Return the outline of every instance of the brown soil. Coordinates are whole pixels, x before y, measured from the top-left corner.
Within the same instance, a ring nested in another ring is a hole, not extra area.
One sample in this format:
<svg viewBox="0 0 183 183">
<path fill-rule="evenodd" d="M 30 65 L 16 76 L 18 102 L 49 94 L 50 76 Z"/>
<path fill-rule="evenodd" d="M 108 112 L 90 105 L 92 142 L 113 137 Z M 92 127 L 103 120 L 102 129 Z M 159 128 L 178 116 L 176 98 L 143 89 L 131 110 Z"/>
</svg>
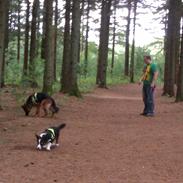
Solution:
<svg viewBox="0 0 183 183">
<path fill-rule="evenodd" d="M 68 98 L 60 94 L 53 95 L 60 107 L 60 112 L 53 118 L 48 117 L 44 118 L 30 117 L 26 117 L 11 93 L 10 88 L 5 89 L 2 93 L 1 102 L 4 110 L 0 112 L 0 183 L 52 183 L 56 182 L 61 183 L 183 183 L 183 104 L 179 103 L 173 103 L 174 99 L 160 96 L 161 92 L 160 87 L 156 91 L 156 116 L 148 118 L 138 115 L 142 112 L 143 104 L 141 98 L 141 88 L 136 85 L 124 85 L 122 86 L 112 87 L 107 90 L 97 89 L 92 93 L 84 95 L 84 99 L 77 99 L 72 97 Z M 60 139 L 60 146 L 50 151 L 38 151 L 36 148 L 36 140 L 34 134 L 40 132 L 46 128 L 64 122 L 68 125 L 62 131 Z"/>
</svg>

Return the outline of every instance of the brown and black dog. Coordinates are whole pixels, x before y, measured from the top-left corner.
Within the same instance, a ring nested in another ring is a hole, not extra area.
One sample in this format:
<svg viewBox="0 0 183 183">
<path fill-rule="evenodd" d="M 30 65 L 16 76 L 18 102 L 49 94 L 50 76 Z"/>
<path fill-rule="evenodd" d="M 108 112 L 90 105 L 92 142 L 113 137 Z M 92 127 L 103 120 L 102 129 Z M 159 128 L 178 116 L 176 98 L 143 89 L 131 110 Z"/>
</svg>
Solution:
<svg viewBox="0 0 183 183">
<path fill-rule="evenodd" d="M 21 107 L 22 107 L 24 111 L 26 116 L 28 116 L 32 108 L 35 107 L 37 108 L 36 113 L 37 116 L 39 116 L 41 115 L 41 111 L 43 110 L 45 114 L 45 117 L 50 111 L 52 114 L 52 116 L 59 111 L 59 108 L 57 107 L 55 102 L 53 98 L 47 94 L 46 93 L 38 92 L 39 93 L 35 93 L 29 96 L 26 101 Z"/>
</svg>

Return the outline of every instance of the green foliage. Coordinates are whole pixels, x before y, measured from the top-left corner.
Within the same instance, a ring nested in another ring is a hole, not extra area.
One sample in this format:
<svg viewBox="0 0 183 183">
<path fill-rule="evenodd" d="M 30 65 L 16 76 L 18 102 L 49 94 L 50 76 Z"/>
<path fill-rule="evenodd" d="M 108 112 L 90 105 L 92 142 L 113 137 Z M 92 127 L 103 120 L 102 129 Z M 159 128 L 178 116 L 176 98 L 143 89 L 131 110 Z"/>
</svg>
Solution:
<svg viewBox="0 0 183 183">
<path fill-rule="evenodd" d="M 96 81 L 97 65 L 98 52 L 97 47 L 95 43 L 89 43 L 89 47 L 88 64 L 88 72 L 85 78 L 84 73 L 84 56 L 82 53 L 81 56 L 80 69 L 78 83 L 79 83 L 79 87 L 82 93 L 83 92 L 88 92 L 94 89 L 96 85 Z M 123 65 L 123 56 L 124 55 L 115 53 L 115 61 L 113 71 L 111 75 L 111 54 L 109 51 L 108 60 L 107 81 L 107 85 L 114 85 L 116 84 L 127 83 L 129 79 L 122 76 Z"/>
<path fill-rule="evenodd" d="M 90 42 L 89 45 L 88 57 L 87 68 L 87 76 L 84 72 L 85 64 L 84 57 L 84 53 L 81 53 L 80 58 L 80 62 L 78 65 L 78 80 L 79 90 L 82 92 L 88 92 L 94 89 L 96 85 L 97 62 L 98 54 L 98 47 L 95 42 Z M 16 39 L 9 42 L 9 48 L 6 59 L 5 82 L 7 84 L 20 85 L 26 87 L 30 86 L 31 77 L 27 76 L 22 77 L 23 63 L 23 48 L 21 48 L 21 56 L 20 63 L 17 63 L 16 54 L 17 56 L 16 49 L 17 43 Z M 163 54 L 161 50 L 161 46 L 158 47 L 157 44 L 161 44 L 158 42 L 153 43 L 147 47 L 135 47 L 135 81 L 138 81 L 142 73 L 143 67 L 144 66 L 143 57 L 146 54 L 150 54 L 155 62 L 156 62 L 159 70 L 159 77 L 158 81 L 161 83 L 163 81 L 164 63 L 164 58 Z M 114 59 L 114 67 L 111 73 L 111 50 L 109 50 L 108 58 L 107 81 L 107 86 L 112 85 L 125 83 L 129 83 L 129 78 L 123 76 L 124 66 L 124 52 L 123 55 L 121 50 L 120 53 L 116 52 Z M 59 37 L 57 48 L 57 81 L 53 85 L 53 92 L 58 92 L 60 89 L 60 80 L 62 60 L 63 40 Z M 35 61 L 36 66 L 35 69 L 35 78 L 38 84 L 39 89 L 42 88 L 43 83 L 44 65 L 44 60 L 37 58 Z M 156 47 L 154 50 L 154 44 Z"/>
<path fill-rule="evenodd" d="M 17 61 L 16 54 L 17 56 L 16 43 L 17 45 L 16 40 L 15 42 L 14 40 L 10 42 L 9 45 L 8 51 L 6 52 L 6 56 L 5 73 L 5 83 L 8 84 L 13 84 L 18 85 L 20 83 L 21 77 L 21 72 L 22 74 L 21 70 L 22 64 L 18 64 Z"/>
<path fill-rule="evenodd" d="M 5 72 L 5 83 L 7 84 L 11 84 L 18 85 L 20 83 L 21 79 L 21 75 L 22 71 L 21 69 L 21 65 L 17 64 L 16 61 L 16 59 L 14 63 L 13 61 L 11 64 L 6 65 Z"/>
<path fill-rule="evenodd" d="M 38 87 L 42 87 L 43 80 L 44 66 L 44 60 L 40 58 L 36 58 L 35 61 L 35 68 L 34 73 L 34 77 L 33 79 L 30 75 L 26 76 L 23 76 L 21 79 L 20 84 L 25 87 L 29 87 L 32 82 L 34 82 L 34 78 L 38 85 Z M 22 74 L 22 71 L 21 72 Z"/>
<path fill-rule="evenodd" d="M 78 82 L 80 91 L 83 93 L 86 93 L 92 91 L 94 89 L 96 81 L 96 76 L 90 76 L 85 78 L 84 76 L 80 76 Z"/>
<path fill-rule="evenodd" d="M 157 64 L 159 75 L 158 79 L 158 83 L 163 83 L 164 79 L 164 65 L 165 59 L 163 54 L 159 53 L 157 53 L 154 57 L 155 63 Z"/>
</svg>

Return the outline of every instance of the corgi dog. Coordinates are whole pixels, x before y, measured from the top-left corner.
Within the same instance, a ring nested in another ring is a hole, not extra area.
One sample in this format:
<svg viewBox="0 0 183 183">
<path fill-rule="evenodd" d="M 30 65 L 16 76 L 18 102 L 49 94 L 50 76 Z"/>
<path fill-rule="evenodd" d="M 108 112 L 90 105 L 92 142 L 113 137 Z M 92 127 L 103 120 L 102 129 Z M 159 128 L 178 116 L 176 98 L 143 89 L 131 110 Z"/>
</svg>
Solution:
<svg viewBox="0 0 183 183">
<path fill-rule="evenodd" d="M 49 151 L 50 151 L 52 146 L 59 146 L 58 139 L 59 141 L 60 130 L 64 128 L 67 125 L 64 123 L 56 127 L 50 127 L 44 131 L 39 135 L 36 134 L 37 144 L 37 149 L 40 150 L 45 149 Z M 52 142 L 56 141 L 55 142 L 55 143 Z"/>
</svg>

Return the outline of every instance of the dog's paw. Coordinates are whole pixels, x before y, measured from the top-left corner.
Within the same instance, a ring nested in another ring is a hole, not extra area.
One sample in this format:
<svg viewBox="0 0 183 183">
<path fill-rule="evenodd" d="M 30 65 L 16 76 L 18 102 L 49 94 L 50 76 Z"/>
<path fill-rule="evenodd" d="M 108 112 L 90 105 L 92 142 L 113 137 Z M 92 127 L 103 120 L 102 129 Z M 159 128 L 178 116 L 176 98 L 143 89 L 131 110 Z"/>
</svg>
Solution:
<svg viewBox="0 0 183 183">
<path fill-rule="evenodd" d="M 50 148 L 46 148 L 47 152 L 48 151 L 52 150 Z"/>
<path fill-rule="evenodd" d="M 60 145 L 58 143 L 54 143 L 53 142 L 52 147 L 58 147 Z"/>
<path fill-rule="evenodd" d="M 39 144 L 37 147 L 38 150 L 41 150 L 42 148 Z"/>
</svg>

